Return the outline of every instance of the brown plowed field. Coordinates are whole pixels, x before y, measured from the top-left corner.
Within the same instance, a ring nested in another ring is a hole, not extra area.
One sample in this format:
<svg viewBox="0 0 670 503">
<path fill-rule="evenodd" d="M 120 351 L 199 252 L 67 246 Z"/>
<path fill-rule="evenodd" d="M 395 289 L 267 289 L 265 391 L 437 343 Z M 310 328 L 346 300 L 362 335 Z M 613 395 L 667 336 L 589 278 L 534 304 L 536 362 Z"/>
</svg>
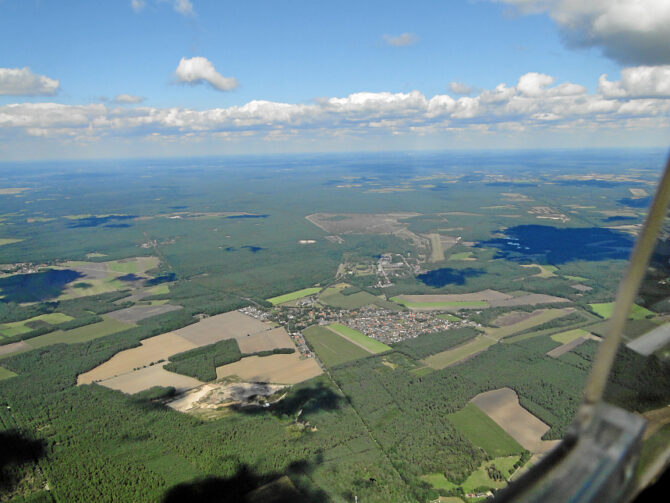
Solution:
<svg viewBox="0 0 670 503">
<path fill-rule="evenodd" d="M 515 391 L 509 388 L 500 389 L 481 393 L 470 401 L 479 408 L 501 427 L 526 449 L 534 453 L 546 452 L 555 446 L 560 441 L 544 441 L 540 438 L 549 430 L 549 426 L 530 413 L 520 405 Z"/>
<path fill-rule="evenodd" d="M 216 368 L 218 378 L 235 375 L 246 381 L 255 382 L 265 382 L 283 384 L 295 384 L 319 375 L 323 372 L 317 362 L 312 358 L 300 359 L 298 353 L 290 354 L 277 354 L 265 357 L 251 356 L 230 364 Z"/>
</svg>

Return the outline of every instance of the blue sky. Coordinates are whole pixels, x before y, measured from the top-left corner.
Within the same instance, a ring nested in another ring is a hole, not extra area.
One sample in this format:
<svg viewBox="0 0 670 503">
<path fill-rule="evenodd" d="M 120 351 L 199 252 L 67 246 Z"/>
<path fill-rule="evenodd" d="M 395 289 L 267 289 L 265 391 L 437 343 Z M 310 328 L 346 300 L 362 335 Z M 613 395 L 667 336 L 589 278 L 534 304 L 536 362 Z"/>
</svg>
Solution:
<svg viewBox="0 0 670 503">
<path fill-rule="evenodd" d="M 588 8 L 569 0 L 458 0 L 425 2 L 363 1 L 359 2 L 166 0 L 71 1 L 0 0 L 0 159 L 99 157 L 422 148 L 500 148 L 614 146 L 662 146 L 667 144 L 670 106 L 670 8 L 665 0 L 593 0 Z"/>
</svg>

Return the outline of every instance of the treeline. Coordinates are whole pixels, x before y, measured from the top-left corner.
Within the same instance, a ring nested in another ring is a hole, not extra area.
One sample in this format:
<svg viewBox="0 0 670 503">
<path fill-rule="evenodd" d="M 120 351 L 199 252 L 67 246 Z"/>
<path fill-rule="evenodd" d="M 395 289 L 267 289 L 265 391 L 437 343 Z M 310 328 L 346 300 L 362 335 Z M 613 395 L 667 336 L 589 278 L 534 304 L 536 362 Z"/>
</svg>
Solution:
<svg viewBox="0 0 670 503">
<path fill-rule="evenodd" d="M 164 366 L 165 370 L 174 372 L 192 377 L 202 381 L 211 381 L 216 379 L 216 367 L 237 361 L 243 358 L 236 339 L 226 339 L 213 344 L 197 348 L 184 352 L 169 357 L 170 362 Z"/>
<path fill-rule="evenodd" d="M 422 334 L 417 337 L 393 344 L 393 348 L 406 355 L 417 360 L 446 350 L 459 345 L 476 336 L 480 332 L 471 327 L 464 327 L 450 330 L 433 333 L 428 333 Z"/>
<path fill-rule="evenodd" d="M 467 318 L 471 321 L 484 325 L 490 326 L 496 318 L 508 313 L 515 312 L 524 312 L 531 313 L 534 311 L 541 309 L 561 309 L 566 307 L 566 303 L 552 303 L 554 304 L 530 305 L 511 306 L 501 307 L 496 307 L 479 310 L 468 310 Z M 537 329 L 533 328 L 533 332 Z"/>
<path fill-rule="evenodd" d="M 61 312 L 70 316 L 75 317 L 91 313 L 98 314 L 102 314 L 125 307 L 125 303 L 116 303 L 117 301 L 130 295 L 129 291 L 121 291 L 58 301 L 51 301 L 25 305 L 18 304 L 14 302 L 10 302 L 6 303 L 0 302 L 0 323 L 7 323 L 25 320 L 41 315 L 56 312 Z"/>
<path fill-rule="evenodd" d="M 564 316 L 563 316 L 537 326 L 515 333 L 515 335 L 521 335 L 523 334 L 556 328 L 569 327 L 580 324 L 587 321 L 585 317 L 580 312 L 575 312 Z"/>
<path fill-rule="evenodd" d="M 546 438 L 562 438 L 577 409 L 588 372 L 588 368 L 572 368 L 559 359 L 548 358 L 545 353 L 557 345 L 548 338 L 539 337 L 513 344 L 496 344 L 481 354 L 455 367 L 450 367 L 422 376 L 417 376 L 399 367 L 392 369 L 381 363 L 389 354 L 343 364 L 330 371 L 401 474 L 407 479 L 426 473 L 444 473 L 453 483 L 462 483 L 467 476 L 482 463 L 484 454 L 462 436 L 446 418 L 451 413 L 461 409 L 471 398 L 482 392 L 507 387 L 515 390 L 523 407 L 551 426 Z"/>
<path fill-rule="evenodd" d="M 130 294 L 126 291 L 122 291 L 52 302 L 44 302 L 28 306 L 23 306 L 10 303 L 6 304 L 0 303 L 0 322 L 5 323 L 16 321 L 20 321 L 42 315 L 59 312 L 75 318 L 62 323 L 52 324 L 39 320 L 31 321 L 26 324 L 31 330 L 24 333 L 0 339 L 0 346 L 29 339 L 58 330 L 66 331 L 99 322 L 104 320 L 99 315 L 133 305 L 133 302 L 117 302 Z"/>
<path fill-rule="evenodd" d="M 42 466 L 54 500 L 71 502 L 112 501 L 154 502 L 162 500 L 169 488 L 177 483 L 209 477 L 227 480 L 242 466 L 249 466 L 256 476 L 253 484 L 260 485 L 276 479 L 278 474 L 288 474 L 293 484 L 304 494 L 320 494 L 309 501 L 319 502 L 328 501 L 329 497 L 315 489 L 321 487 L 334 498 L 346 491 L 355 491 L 359 498 L 373 503 L 417 501 L 374 442 L 356 413 L 325 376 L 295 386 L 275 412 L 273 408 L 234 412 L 227 418 L 205 423 L 195 417 L 175 411 L 164 406 L 97 385 L 76 386 L 77 375 L 93 368 L 120 351 L 138 344 L 140 339 L 167 328 L 175 329 L 183 319 L 164 318 L 126 331 L 84 343 L 69 345 L 61 344 L 5 358 L 2 365 L 20 374 L 14 378 L 0 382 L 0 397 L 12 409 L 21 429 L 33 432 L 46 445 Z M 361 483 L 361 470 L 367 475 Z M 329 459 L 322 467 L 325 453 Z"/>
<path fill-rule="evenodd" d="M 664 406 L 670 403 L 670 364 L 654 356 L 644 357 L 622 345 L 618 349 L 605 392 L 605 400 L 630 411 L 642 412 Z M 559 358 L 568 364 L 578 368 L 590 368 L 594 359 L 598 346 L 596 342 L 589 340 Z"/>
<path fill-rule="evenodd" d="M 228 339 L 180 353 L 169 357 L 170 362 L 163 366 L 166 370 L 196 378 L 202 381 L 211 381 L 216 379 L 216 368 L 239 360 L 244 357 L 253 356 L 265 357 L 275 354 L 290 354 L 295 352 L 295 348 L 281 348 L 245 354 L 241 353 L 236 339 Z"/>
<path fill-rule="evenodd" d="M 134 397 L 139 400 L 156 400 L 168 398 L 175 396 L 177 390 L 172 386 L 154 386 L 150 388 L 133 394 L 133 398 Z"/>
</svg>

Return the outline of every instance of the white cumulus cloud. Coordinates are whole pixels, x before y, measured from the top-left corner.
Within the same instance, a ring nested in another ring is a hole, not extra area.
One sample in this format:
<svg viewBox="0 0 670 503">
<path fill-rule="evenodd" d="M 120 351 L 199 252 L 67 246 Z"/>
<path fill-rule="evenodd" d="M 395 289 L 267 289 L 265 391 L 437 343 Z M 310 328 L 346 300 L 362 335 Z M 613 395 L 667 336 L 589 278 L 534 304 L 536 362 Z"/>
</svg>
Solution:
<svg viewBox="0 0 670 503">
<path fill-rule="evenodd" d="M 474 89 L 472 87 L 465 84 L 461 82 L 456 81 L 452 81 L 449 85 L 449 89 L 452 93 L 462 95 L 468 95 L 472 93 Z"/>
<path fill-rule="evenodd" d="M 573 46 L 595 46 L 601 48 L 606 56 L 626 65 L 657 65 L 670 63 L 670 1 L 665 0 L 491 0 L 515 6 L 526 13 L 547 12 L 558 25 L 567 43 Z"/>
<path fill-rule="evenodd" d="M 27 67 L 22 68 L 0 68 L 0 95 L 24 95 L 22 96 L 55 95 L 59 88 L 59 81 L 42 75 L 35 74 Z"/>
<path fill-rule="evenodd" d="M 181 59 L 175 73 L 178 82 L 193 85 L 201 84 L 207 82 L 215 89 L 221 91 L 228 91 L 233 90 L 238 87 L 239 83 L 234 77 L 224 77 L 217 72 L 213 64 L 207 59 L 203 57 L 194 57 L 189 59 L 185 58 Z"/>
<path fill-rule="evenodd" d="M 414 45 L 418 42 L 418 37 L 411 33 L 403 33 L 397 36 L 387 35 L 383 35 L 383 39 L 387 45 L 398 47 Z"/>
<path fill-rule="evenodd" d="M 516 87 L 524 96 L 536 97 L 541 95 L 545 92 L 545 88 L 553 83 L 555 79 L 551 76 L 534 72 L 530 72 L 520 77 Z"/>
<path fill-rule="evenodd" d="M 51 103 L 19 103 L 0 106 L 0 143 L 9 144 L 16 138 L 69 139 L 73 141 L 96 141 L 102 138 L 145 139 L 215 139 L 254 138 L 259 141 L 295 138 L 311 141 L 327 138 L 351 137 L 361 141 L 385 136 L 434 134 L 451 135 L 475 131 L 505 135 L 523 131 L 529 134 L 565 131 L 577 136 L 582 131 L 651 131 L 656 133 L 670 129 L 670 96 L 666 67 L 635 67 L 624 69 L 620 82 L 601 77 L 597 93 L 588 93 L 584 86 L 569 82 L 557 83 L 553 76 L 534 72 L 521 75 L 515 85 L 501 83 L 494 88 L 459 97 L 442 94 L 429 97 L 418 91 L 402 93 L 380 92 L 361 92 L 339 97 L 326 97 L 310 103 L 289 103 L 255 100 L 242 105 L 201 110 L 175 107 L 161 108 L 138 105 L 133 107 L 119 106 L 119 103 L 137 103 L 139 96 L 120 95 L 106 104 L 70 105 Z M 205 81 L 203 74 L 184 70 L 186 83 Z"/>
<path fill-rule="evenodd" d="M 662 66 L 641 66 L 624 68 L 621 72 L 621 80 L 617 82 L 607 81 L 607 75 L 602 75 L 599 80 L 599 92 L 608 97 L 670 97 L 670 65 Z"/>
</svg>

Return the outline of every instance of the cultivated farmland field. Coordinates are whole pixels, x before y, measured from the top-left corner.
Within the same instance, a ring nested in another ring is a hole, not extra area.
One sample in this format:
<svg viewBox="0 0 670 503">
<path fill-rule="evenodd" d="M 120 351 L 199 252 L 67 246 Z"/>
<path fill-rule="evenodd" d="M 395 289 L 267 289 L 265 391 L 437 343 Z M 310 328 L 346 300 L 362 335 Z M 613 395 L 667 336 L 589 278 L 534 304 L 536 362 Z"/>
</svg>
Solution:
<svg viewBox="0 0 670 503">
<path fill-rule="evenodd" d="M 239 361 L 216 368 L 217 379 L 232 376 L 237 376 L 245 381 L 254 382 L 264 382 L 282 384 L 295 384 L 320 375 L 323 371 L 314 358 L 301 358 L 297 352 L 290 354 L 276 354 L 264 357 L 252 356 L 243 358 Z"/>
<path fill-rule="evenodd" d="M 411 303 L 403 300 L 395 296 L 392 300 L 399 303 L 412 310 L 420 310 L 424 311 L 439 310 L 452 310 L 457 311 L 461 309 L 468 309 L 485 308 L 489 307 L 489 304 L 483 301 L 462 301 L 440 302 L 421 302 Z"/>
<path fill-rule="evenodd" d="M 33 349 L 59 343 L 74 344 L 89 341 L 128 329 L 135 325 L 117 321 L 105 315 L 103 321 L 66 331 L 59 330 L 26 340 L 26 344 Z"/>
<path fill-rule="evenodd" d="M 0 367 L 0 380 L 3 380 L 8 379 L 17 375 L 13 372 L 3 367 Z"/>
<path fill-rule="evenodd" d="M 502 429 L 499 425 L 473 404 L 468 403 L 463 409 L 447 416 L 450 422 L 467 438 L 475 445 L 485 450 L 490 457 L 494 457 L 507 456 L 516 454 L 520 455 L 523 451 L 523 447 L 513 438 Z"/>
<path fill-rule="evenodd" d="M 55 312 L 53 313 L 45 314 L 37 316 L 21 321 L 2 324 L 0 326 L 0 336 L 10 337 L 14 335 L 18 335 L 33 330 L 28 326 L 25 325 L 30 322 L 42 321 L 52 325 L 66 322 L 72 320 L 72 317 L 62 313 Z"/>
<path fill-rule="evenodd" d="M 133 393 L 137 391 L 159 385 L 191 388 L 193 383 L 189 381 L 179 381 L 183 376 L 166 371 L 162 367 L 172 355 L 228 339 L 236 339 L 242 352 L 250 353 L 281 348 L 294 348 L 295 346 L 284 328 L 276 328 L 237 311 L 209 317 L 180 329 L 142 340 L 140 346 L 117 353 L 110 359 L 89 372 L 78 376 L 78 384 L 85 384 L 96 381 L 105 386 L 112 387 Z M 283 378 L 293 379 L 289 374 L 287 378 L 282 372 L 281 361 L 285 366 L 293 360 L 272 360 L 268 358 L 263 362 L 268 363 L 273 362 L 277 368 L 272 371 Z M 301 362 L 296 365 L 298 375 L 304 374 L 312 366 Z M 124 325 L 115 320 L 109 319 L 105 322 Z M 150 377 L 160 377 L 159 381 L 151 382 Z M 161 369 L 150 372 L 145 369 L 154 367 Z M 53 335 L 48 334 L 31 340 L 37 340 Z M 243 367 L 244 372 L 249 366 L 248 362 Z M 178 384 L 162 384 L 165 382 L 174 382 Z M 86 329 L 95 325 L 81 328 Z"/>
<path fill-rule="evenodd" d="M 141 368 L 162 360 L 167 360 L 169 356 L 198 347 L 196 344 L 173 333 L 168 333 L 141 340 L 141 346 L 119 352 L 106 362 L 88 372 L 78 375 L 78 384 L 86 384 L 96 381 L 103 381 L 122 374 L 132 372 L 137 368 Z"/>
<path fill-rule="evenodd" d="M 493 290 L 488 289 L 482 291 L 463 294 L 446 294 L 424 295 L 400 295 L 391 299 L 393 301 L 403 305 L 413 310 L 429 311 L 432 310 L 455 310 L 464 309 L 485 308 L 489 307 L 491 302 L 512 299 L 512 296 Z"/>
<path fill-rule="evenodd" d="M 610 302 L 608 303 L 603 303 L 589 304 L 593 311 L 601 317 L 605 319 L 611 318 L 615 302 Z M 654 313 L 643 307 L 636 304 L 633 304 L 629 318 L 635 320 L 640 320 L 654 316 Z"/>
<path fill-rule="evenodd" d="M 590 336 L 590 332 L 586 330 L 582 329 L 574 329 L 567 331 L 558 333 L 551 336 L 551 339 L 562 344 L 566 344 L 577 338 L 582 337 L 586 337 Z"/>
<path fill-rule="evenodd" d="M 175 334 L 194 343 L 196 346 L 200 346 L 214 343 L 224 339 L 234 338 L 238 339 L 271 329 L 271 326 L 244 314 L 238 311 L 233 311 L 207 318 L 198 322 L 175 331 Z"/>
<path fill-rule="evenodd" d="M 237 338 L 238 345 L 242 353 L 252 353 L 282 348 L 294 348 L 295 346 L 289 335 L 283 327 L 278 327 L 251 335 L 244 337 Z"/>
<path fill-rule="evenodd" d="M 519 404 L 516 392 L 509 388 L 500 389 L 481 393 L 474 397 L 470 402 L 475 405 L 500 426 L 524 448 L 534 453 L 545 452 L 554 447 L 559 441 L 544 441 L 540 438 L 549 430 L 549 426 L 530 413 Z"/>
<path fill-rule="evenodd" d="M 489 348 L 491 345 L 496 344 L 496 341 L 483 335 L 479 335 L 472 340 L 452 349 L 438 353 L 427 358 L 423 362 L 432 368 L 438 370 L 462 361 Z"/>
<path fill-rule="evenodd" d="M 397 311 L 403 309 L 395 303 L 393 303 L 364 291 L 357 292 L 349 295 L 345 295 L 339 292 L 345 287 L 336 286 L 326 289 L 319 297 L 319 301 L 323 304 L 344 309 L 358 309 L 365 306 L 372 305 L 376 305 L 382 308 Z"/>
<path fill-rule="evenodd" d="M 543 324 L 558 318 L 565 316 L 574 312 L 574 308 L 564 308 L 562 309 L 551 309 L 534 311 L 531 316 L 518 322 L 498 328 L 486 328 L 486 333 L 492 337 L 499 340 L 513 335 L 517 333 Z"/>
<path fill-rule="evenodd" d="M 342 363 L 369 356 L 370 352 L 351 342 L 345 338 L 324 327 L 315 325 L 306 329 L 302 332 L 306 340 L 316 353 L 319 358 L 326 367 L 331 367 Z"/>
<path fill-rule="evenodd" d="M 155 386 L 174 387 L 179 393 L 195 387 L 202 385 L 203 383 L 194 378 L 170 372 L 164 369 L 158 364 L 139 369 L 135 371 L 119 375 L 106 380 L 100 384 L 112 389 L 123 391 L 124 393 L 133 394 Z"/>
<path fill-rule="evenodd" d="M 389 346 L 369 337 L 358 331 L 341 324 L 335 323 L 328 326 L 329 329 L 368 351 L 375 354 L 391 350 Z"/>
<path fill-rule="evenodd" d="M 281 304 L 306 297 L 306 296 L 313 295 L 319 292 L 322 289 L 318 287 L 311 287 L 274 297 L 266 300 L 274 305 Z"/>
<path fill-rule="evenodd" d="M 130 323 L 136 323 L 141 320 L 169 312 L 182 309 L 182 306 L 167 304 L 167 299 L 160 304 L 144 306 L 145 305 L 137 305 L 111 312 L 107 316 L 121 322 Z"/>
<path fill-rule="evenodd" d="M 497 481 L 490 478 L 485 467 L 493 465 L 503 474 L 507 475 L 509 470 L 519 458 L 519 456 L 505 456 L 489 461 L 483 462 L 481 466 L 476 470 L 465 480 L 461 486 L 466 493 L 475 492 L 477 488 L 484 487 L 499 489 L 507 485 L 507 481 Z"/>
<path fill-rule="evenodd" d="M 24 341 L 19 341 L 19 342 L 3 345 L 0 346 L 0 358 L 16 353 L 21 352 L 27 351 L 33 349 Z"/>
</svg>

